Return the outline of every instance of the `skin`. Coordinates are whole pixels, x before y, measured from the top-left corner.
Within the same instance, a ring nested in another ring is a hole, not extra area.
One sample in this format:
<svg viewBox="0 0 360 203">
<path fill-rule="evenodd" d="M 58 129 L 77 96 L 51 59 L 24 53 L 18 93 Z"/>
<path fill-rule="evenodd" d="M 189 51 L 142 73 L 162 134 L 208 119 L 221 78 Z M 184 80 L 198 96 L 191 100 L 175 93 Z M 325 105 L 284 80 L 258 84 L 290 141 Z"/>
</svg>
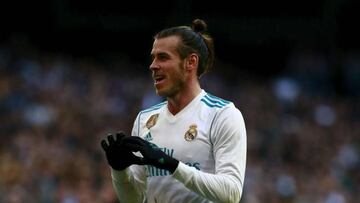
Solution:
<svg viewBox="0 0 360 203">
<path fill-rule="evenodd" d="M 169 111 L 174 115 L 175 115 L 179 112 L 188 104 L 201 92 L 201 88 L 199 82 L 196 72 L 198 67 L 199 58 L 197 54 L 193 53 L 189 54 L 185 59 L 181 59 L 179 54 L 176 49 L 177 46 L 181 41 L 180 37 L 176 36 L 170 36 L 165 38 L 155 39 L 153 45 L 151 52 L 152 61 L 150 68 L 154 82 L 154 86 L 157 94 L 167 98 Z"/>
</svg>

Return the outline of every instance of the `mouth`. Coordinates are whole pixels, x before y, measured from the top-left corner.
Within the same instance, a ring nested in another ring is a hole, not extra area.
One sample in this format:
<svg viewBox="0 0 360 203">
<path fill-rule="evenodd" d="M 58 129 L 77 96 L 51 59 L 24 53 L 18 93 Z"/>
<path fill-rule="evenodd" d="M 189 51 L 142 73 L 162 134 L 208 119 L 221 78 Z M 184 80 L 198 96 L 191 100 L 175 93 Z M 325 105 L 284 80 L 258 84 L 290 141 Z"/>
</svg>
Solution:
<svg viewBox="0 0 360 203">
<path fill-rule="evenodd" d="M 161 75 L 157 75 L 153 77 L 156 85 L 157 84 L 158 84 L 165 80 L 165 76 Z"/>
</svg>

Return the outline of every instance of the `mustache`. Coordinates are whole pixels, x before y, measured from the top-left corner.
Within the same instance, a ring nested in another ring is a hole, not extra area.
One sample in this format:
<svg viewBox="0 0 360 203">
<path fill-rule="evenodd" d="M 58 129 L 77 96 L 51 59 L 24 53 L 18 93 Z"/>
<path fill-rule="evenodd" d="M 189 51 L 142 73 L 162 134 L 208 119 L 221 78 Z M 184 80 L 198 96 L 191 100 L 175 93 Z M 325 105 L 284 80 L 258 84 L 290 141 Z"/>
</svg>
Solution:
<svg viewBox="0 0 360 203">
<path fill-rule="evenodd" d="M 153 79 L 154 79 L 159 76 L 164 76 L 164 74 L 163 73 L 155 72 L 153 71 L 151 75 Z"/>
</svg>

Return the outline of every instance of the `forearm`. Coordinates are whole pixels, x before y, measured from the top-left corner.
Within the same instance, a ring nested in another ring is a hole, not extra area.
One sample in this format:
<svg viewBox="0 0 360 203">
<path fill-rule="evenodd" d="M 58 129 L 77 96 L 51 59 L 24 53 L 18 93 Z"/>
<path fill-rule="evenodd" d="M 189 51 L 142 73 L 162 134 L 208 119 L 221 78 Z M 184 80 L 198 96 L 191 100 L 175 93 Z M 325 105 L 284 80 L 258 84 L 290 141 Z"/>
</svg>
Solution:
<svg viewBox="0 0 360 203">
<path fill-rule="evenodd" d="M 141 191 L 136 187 L 135 182 L 131 180 L 132 178 L 129 174 L 129 169 L 128 169 L 121 171 L 117 171 L 112 169 L 111 171 L 112 183 L 118 198 L 121 203 L 141 203 L 143 199 L 143 195 Z"/>
<path fill-rule="evenodd" d="M 212 174 L 206 173 L 199 171 L 192 167 L 186 165 L 180 162 L 178 166 L 173 175 L 174 178 L 181 182 L 189 189 L 203 197 L 210 200 L 215 202 L 238 203 L 240 200 L 242 193 L 242 183 L 233 176 L 229 174 Z"/>
</svg>

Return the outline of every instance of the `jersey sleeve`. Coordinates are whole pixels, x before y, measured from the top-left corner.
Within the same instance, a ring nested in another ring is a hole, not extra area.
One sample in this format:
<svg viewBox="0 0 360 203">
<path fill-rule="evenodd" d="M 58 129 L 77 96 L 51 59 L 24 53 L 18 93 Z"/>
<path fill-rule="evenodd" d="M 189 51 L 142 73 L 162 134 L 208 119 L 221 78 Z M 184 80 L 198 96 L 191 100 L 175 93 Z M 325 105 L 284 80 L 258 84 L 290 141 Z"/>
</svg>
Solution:
<svg viewBox="0 0 360 203">
<path fill-rule="evenodd" d="M 111 169 L 111 174 L 113 186 L 120 202 L 131 202 L 138 203 L 143 202 L 144 196 L 145 198 L 146 175 L 144 166 L 136 165 L 132 165 L 126 169 L 122 171 L 118 171 Z M 135 120 L 132 131 L 132 136 L 138 136 L 138 132 L 140 123 L 140 113 Z"/>
<path fill-rule="evenodd" d="M 198 170 L 185 164 L 180 162 L 178 167 L 173 175 L 175 179 L 183 183 L 187 188 L 208 199 L 215 202 L 239 202 L 241 198 L 243 185 L 246 161 L 246 150 L 247 146 L 246 141 L 246 133 L 245 124 L 241 112 L 233 105 L 218 112 L 214 118 L 210 133 L 210 137 L 213 145 L 213 153 L 215 160 L 215 174 L 206 173 Z"/>
</svg>

